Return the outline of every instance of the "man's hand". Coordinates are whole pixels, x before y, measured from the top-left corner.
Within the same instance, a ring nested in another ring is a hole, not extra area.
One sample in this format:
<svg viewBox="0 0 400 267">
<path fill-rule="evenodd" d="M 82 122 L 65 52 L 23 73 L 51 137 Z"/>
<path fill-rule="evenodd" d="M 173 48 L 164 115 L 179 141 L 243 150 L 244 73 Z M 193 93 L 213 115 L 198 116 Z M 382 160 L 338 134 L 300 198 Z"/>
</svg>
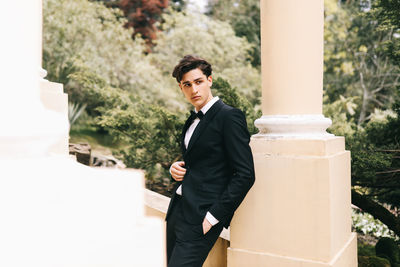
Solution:
<svg viewBox="0 0 400 267">
<path fill-rule="evenodd" d="M 204 235 L 210 230 L 212 226 L 210 222 L 205 218 L 204 219 L 202 224 L 203 228 L 203 233 Z"/>
<path fill-rule="evenodd" d="M 171 176 L 177 181 L 182 181 L 184 176 L 186 172 L 186 169 L 182 167 L 185 166 L 185 162 L 183 161 L 177 161 L 172 164 L 170 170 Z"/>
</svg>

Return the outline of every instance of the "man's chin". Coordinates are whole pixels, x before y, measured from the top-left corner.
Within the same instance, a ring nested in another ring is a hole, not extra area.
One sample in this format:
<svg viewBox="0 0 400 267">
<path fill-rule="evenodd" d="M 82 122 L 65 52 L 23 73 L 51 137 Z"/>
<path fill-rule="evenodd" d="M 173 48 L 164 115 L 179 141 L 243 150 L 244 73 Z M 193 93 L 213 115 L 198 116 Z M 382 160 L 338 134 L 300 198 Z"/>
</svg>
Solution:
<svg viewBox="0 0 400 267">
<path fill-rule="evenodd" d="M 201 104 L 203 104 L 201 100 L 202 99 L 197 99 L 199 100 L 195 100 L 190 103 L 197 109 L 199 107 L 205 106 Z"/>
</svg>

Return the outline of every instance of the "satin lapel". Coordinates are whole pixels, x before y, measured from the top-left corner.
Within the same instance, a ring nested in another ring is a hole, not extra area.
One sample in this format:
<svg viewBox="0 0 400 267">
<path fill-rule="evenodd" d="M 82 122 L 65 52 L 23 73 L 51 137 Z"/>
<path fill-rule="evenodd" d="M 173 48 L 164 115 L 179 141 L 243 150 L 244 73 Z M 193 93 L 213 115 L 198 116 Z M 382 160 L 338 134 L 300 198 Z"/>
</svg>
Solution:
<svg viewBox="0 0 400 267">
<path fill-rule="evenodd" d="M 207 111 L 203 118 L 199 123 L 195 129 L 191 138 L 189 142 L 188 147 L 185 153 L 186 155 L 190 151 L 194 144 L 200 136 L 204 131 L 209 123 L 222 107 L 224 105 L 223 104 L 222 100 L 218 100 L 215 104 L 213 104 L 211 108 Z"/>
<path fill-rule="evenodd" d="M 184 143 L 185 135 L 185 134 L 187 130 L 190 126 L 192 121 L 190 117 L 189 115 L 189 117 L 186 121 L 183 128 L 181 136 L 181 145 L 180 143 L 182 152 L 183 155 L 186 151 L 186 148 Z"/>
</svg>

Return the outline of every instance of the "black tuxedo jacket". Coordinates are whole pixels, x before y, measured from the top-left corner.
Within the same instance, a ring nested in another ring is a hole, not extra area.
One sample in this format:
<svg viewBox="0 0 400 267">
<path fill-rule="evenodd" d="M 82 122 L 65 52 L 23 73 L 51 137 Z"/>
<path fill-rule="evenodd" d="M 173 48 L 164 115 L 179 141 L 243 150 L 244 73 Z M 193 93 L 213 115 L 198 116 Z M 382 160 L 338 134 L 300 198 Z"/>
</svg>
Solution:
<svg viewBox="0 0 400 267">
<path fill-rule="evenodd" d="M 185 134 L 192 122 L 189 118 L 186 122 L 182 132 L 181 144 L 186 171 L 182 184 L 182 210 L 185 220 L 192 224 L 201 224 L 208 210 L 224 227 L 228 227 L 234 213 L 255 181 L 253 158 L 249 144 L 250 138 L 244 114 L 240 110 L 227 105 L 218 99 L 206 113 L 197 126 L 186 149 L 184 143 Z M 177 183 L 166 216 L 167 220 L 173 206 L 176 195 L 176 188 L 182 183 Z"/>
</svg>

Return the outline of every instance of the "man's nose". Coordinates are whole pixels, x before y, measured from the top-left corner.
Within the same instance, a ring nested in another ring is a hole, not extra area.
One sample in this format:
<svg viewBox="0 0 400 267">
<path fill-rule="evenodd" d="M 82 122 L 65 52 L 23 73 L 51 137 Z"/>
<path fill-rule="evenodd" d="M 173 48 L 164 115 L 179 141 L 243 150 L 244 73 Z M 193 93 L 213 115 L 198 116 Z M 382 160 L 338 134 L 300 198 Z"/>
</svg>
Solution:
<svg viewBox="0 0 400 267">
<path fill-rule="evenodd" d="M 198 85 L 194 84 L 192 84 L 192 93 L 195 94 L 198 92 Z"/>
</svg>

